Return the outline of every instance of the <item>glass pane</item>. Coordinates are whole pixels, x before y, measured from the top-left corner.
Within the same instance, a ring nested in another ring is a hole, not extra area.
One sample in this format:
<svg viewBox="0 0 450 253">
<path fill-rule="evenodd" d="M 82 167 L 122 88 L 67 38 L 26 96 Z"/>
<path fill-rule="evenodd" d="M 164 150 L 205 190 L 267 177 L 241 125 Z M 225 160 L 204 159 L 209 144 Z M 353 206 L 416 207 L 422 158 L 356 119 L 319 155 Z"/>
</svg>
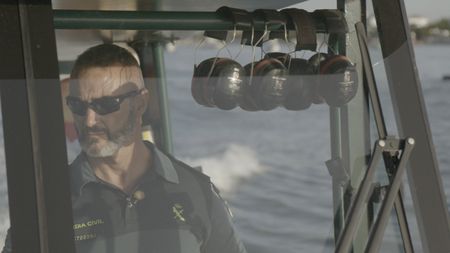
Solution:
<svg viewBox="0 0 450 253">
<path fill-rule="evenodd" d="M 217 108 L 208 108 L 197 104 L 191 93 L 192 65 L 216 56 L 220 50 L 220 56 L 235 60 L 237 65 L 252 67 L 249 62 L 261 60 L 263 51 L 247 46 L 243 48 L 236 42 L 221 50 L 220 42 L 209 41 L 202 43 L 200 33 L 180 33 L 184 38 L 166 46 L 165 59 L 170 115 L 175 156 L 195 168 L 200 167 L 220 191 L 219 204 L 225 199 L 232 211 L 236 237 L 243 241 L 248 252 L 294 252 L 303 251 L 316 252 L 333 251 L 334 237 L 333 190 L 332 179 L 325 163 L 330 157 L 330 108 L 320 96 L 317 84 L 332 81 L 340 76 L 329 75 L 321 77 L 314 69 L 309 73 L 292 74 L 289 80 L 293 83 L 305 82 L 310 89 L 305 110 L 286 110 L 279 101 L 271 108 L 264 111 L 254 112 L 239 107 L 233 110 L 221 110 Z M 72 71 L 72 79 L 68 82 L 66 78 L 75 56 L 97 42 L 93 40 L 77 42 L 66 38 L 97 36 L 95 31 L 57 31 L 58 50 L 61 66 L 65 73 L 61 73 L 63 97 L 69 107 L 64 109 L 69 161 L 74 161 L 71 170 L 89 172 L 88 184 L 81 187 L 97 197 L 95 203 L 80 204 L 83 195 L 75 197 L 74 208 L 74 227 L 76 244 L 79 250 L 116 248 L 124 237 L 131 238 L 132 249 L 149 247 L 146 241 L 139 240 L 138 233 L 146 235 L 161 227 L 170 231 L 179 231 L 178 225 L 172 225 L 174 218 L 178 223 L 186 218 L 176 213 L 198 212 L 202 207 L 179 203 L 181 207 L 171 206 L 158 215 L 171 216 L 166 223 L 155 225 L 152 217 L 139 216 L 147 201 L 168 201 L 160 196 L 155 196 L 156 200 L 136 195 L 140 190 L 145 196 L 153 194 L 144 183 L 139 183 L 130 191 L 103 175 L 100 168 L 93 165 L 103 159 L 94 144 L 102 138 L 114 138 L 113 134 L 99 135 L 108 128 L 120 129 L 126 123 L 131 129 L 130 122 L 117 117 L 109 123 L 108 118 L 122 110 L 109 112 L 110 108 L 99 98 L 128 94 L 128 90 L 105 92 L 103 77 L 113 83 L 124 84 L 128 78 L 134 78 L 132 73 L 128 73 L 114 65 L 101 68 L 109 68 L 105 78 L 100 68 L 89 67 L 80 71 Z M 154 77 L 158 67 L 153 57 L 158 51 L 158 47 L 141 49 L 140 63 L 154 69 L 145 74 L 145 80 L 150 88 L 150 107 L 142 122 L 153 130 L 151 139 L 161 149 L 165 149 L 164 122 L 165 113 L 157 110 L 161 103 L 161 91 L 154 85 L 165 80 Z M 197 242 L 193 238 L 191 233 L 184 234 L 182 247 L 218 247 L 219 243 L 208 245 L 207 235 L 196 234 L 197 229 L 194 225 L 193 232 Z M 264 47 L 265 52 L 288 52 L 294 44 L 282 41 L 268 42 Z M 289 62 L 306 62 L 314 53 L 299 52 L 291 55 Z M 157 247 L 168 247 L 163 242 L 172 238 L 170 234 L 160 233 Z M 231 225 L 219 216 L 218 220 L 221 231 Z M 138 97 L 131 97 L 124 100 L 120 108 L 136 101 Z M 328 36 L 322 36 L 320 50 L 326 50 Z M 115 206 L 102 194 L 114 198 L 121 204 Z M 76 138 L 80 133 L 83 153 L 79 156 L 80 148 Z M 151 227 L 138 228 L 142 221 Z M 79 179 L 72 177 L 72 183 L 77 185 Z M 260 77 L 255 76 L 255 82 L 264 82 Z M 164 174 L 166 181 L 174 180 Z M 115 31 L 126 36 L 127 32 Z M 73 194 L 79 194 L 78 186 Z M 131 90 L 140 88 L 130 85 Z M 107 201 L 108 208 L 101 206 Z"/>
<path fill-rule="evenodd" d="M 338 54 L 338 47 L 328 35 L 318 35 L 318 51 L 330 54 L 313 67 L 315 52 L 303 51 L 292 53 L 294 36 L 290 32 L 288 43 L 282 39 L 264 43 L 262 48 L 239 45 L 244 34 L 229 32 L 226 43 L 203 37 L 203 31 L 151 31 L 58 30 L 57 34 L 69 162 L 71 163 L 75 242 L 79 252 L 140 251 L 152 249 L 183 252 L 239 252 L 226 247 L 240 248 L 242 242 L 248 252 L 332 252 L 344 222 L 345 214 L 359 187 L 371 157 L 373 143 L 378 139 L 373 120 L 369 114 L 363 90 L 359 49 L 355 40 L 347 44 L 349 62 L 342 71 L 327 60 Z M 397 134 L 383 62 L 379 49 L 371 48 L 372 59 L 389 133 Z M 380 204 L 369 204 L 362 214 L 362 220 L 353 243 L 353 252 L 362 252 Z M 397 220 L 391 217 L 382 247 L 390 252 L 402 252 Z M 332 102 L 338 96 L 328 85 L 358 85 L 345 102 Z M 384 185 L 389 183 L 381 160 L 376 166 L 377 171 L 374 182 Z M 286 102 L 291 94 L 297 94 L 292 103 L 308 101 L 302 108 L 290 109 Z M 117 42 L 113 45 L 97 47 L 74 62 L 78 55 L 103 41 Z M 290 65 L 298 62 L 301 73 L 290 73 Z M 231 234 L 232 238 L 226 246 L 218 238 Z M 277 59 L 277 63 L 261 64 L 266 58 Z M 91 7 L 102 9 L 113 8 L 105 5 Z M 182 164 L 164 152 L 171 152 Z M 296 89 L 309 92 L 299 96 Z M 359 70 L 359 79 L 352 75 Z M 274 65 L 282 66 L 273 72 Z M 351 28 L 350 38 L 356 34 Z M 210 178 L 215 187 L 209 187 Z M 282 94 L 283 88 L 290 91 Z"/>
</svg>

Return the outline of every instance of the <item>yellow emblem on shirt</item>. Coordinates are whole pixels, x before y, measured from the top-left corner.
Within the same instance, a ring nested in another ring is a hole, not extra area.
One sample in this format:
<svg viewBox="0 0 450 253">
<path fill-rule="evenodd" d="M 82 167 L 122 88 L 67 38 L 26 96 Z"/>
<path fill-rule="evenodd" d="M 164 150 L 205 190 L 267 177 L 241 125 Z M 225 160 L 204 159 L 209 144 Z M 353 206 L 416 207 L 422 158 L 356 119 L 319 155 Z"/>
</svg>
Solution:
<svg viewBox="0 0 450 253">
<path fill-rule="evenodd" d="M 186 222 L 186 221 L 183 215 L 184 211 L 183 206 L 180 204 L 177 203 L 173 205 L 172 210 L 172 211 L 174 215 L 174 219 L 175 219 L 182 222 Z"/>
<path fill-rule="evenodd" d="M 100 225 L 106 223 L 100 218 L 96 219 L 94 219 L 83 222 L 78 223 L 74 223 L 73 227 L 75 234 L 74 240 L 77 241 L 89 240 L 97 238 L 97 236 L 96 229 L 90 229 Z"/>
<path fill-rule="evenodd" d="M 75 230 L 80 229 L 91 227 L 99 225 L 104 224 L 104 221 L 101 219 L 94 219 L 96 220 L 91 220 L 84 222 L 80 223 L 76 223 L 73 225 L 73 229 Z"/>
</svg>

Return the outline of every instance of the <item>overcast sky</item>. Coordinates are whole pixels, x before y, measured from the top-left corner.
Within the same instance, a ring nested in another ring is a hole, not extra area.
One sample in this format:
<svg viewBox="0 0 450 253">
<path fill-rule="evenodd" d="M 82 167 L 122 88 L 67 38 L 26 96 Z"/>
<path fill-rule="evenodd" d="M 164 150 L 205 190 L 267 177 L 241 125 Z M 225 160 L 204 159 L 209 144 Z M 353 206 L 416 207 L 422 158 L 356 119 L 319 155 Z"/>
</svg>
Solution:
<svg viewBox="0 0 450 253">
<path fill-rule="evenodd" d="M 414 15 L 421 15 L 429 18 L 433 20 L 446 17 L 450 19 L 450 0 L 404 0 L 406 6 L 407 12 L 409 16 Z M 335 0 L 308 0 L 308 1 L 299 5 L 298 8 L 304 8 L 302 9 L 312 10 L 320 8 L 331 8 L 337 5 Z M 372 1 L 368 0 L 368 2 L 370 5 Z"/>
<path fill-rule="evenodd" d="M 450 18 L 450 0 L 406 0 L 405 2 L 408 14 L 417 14 L 422 15 L 428 17 L 432 19 L 436 19 L 445 17 Z"/>
</svg>

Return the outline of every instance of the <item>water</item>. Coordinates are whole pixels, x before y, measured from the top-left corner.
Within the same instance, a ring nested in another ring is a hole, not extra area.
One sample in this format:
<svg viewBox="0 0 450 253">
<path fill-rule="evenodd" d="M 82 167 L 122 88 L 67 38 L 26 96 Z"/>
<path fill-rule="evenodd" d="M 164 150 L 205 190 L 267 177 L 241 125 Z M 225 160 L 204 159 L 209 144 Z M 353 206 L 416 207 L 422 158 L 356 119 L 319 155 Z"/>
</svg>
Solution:
<svg viewBox="0 0 450 253">
<path fill-rule="evenodd" d="M 176 156 L 194 166 L 201 165 L 205 173 L 209 174 L 232 208 L 236 227 L 250 253 L 283 252 L 333 252 L 333 215 L 331 178 L 323 162 L 330 159 L 329 126 L 328 106 L 324 105 L 314 105 L 306 111 L 292 112 L 280 108 L 269 112 L 251 113 L 236 109 L 232 111 L 221 111 L 217 109 L 206 108 L 196 104 L 190 95 L 190 86 L 194 56 L 192 48 L 179 48 L 176 52 L 166 54 L 166 60 L 173 135 Z M 442 76 L 449 73 L 450 46 L 418 45 L 416 49 L 416 56 L 422 82 L 427 109 L 442 174 L 445 191 L 450 192 L 450 159 L 447 154 L 450 149 L 450 115 L 447 110 L 450 106 L 450 82 L 442 82 Z M 6 179 L 3 165 L 0 171 L 0 231 L 5 231 L 9 225 L 7 203 Z M 380 80 L 380 89 L 389 127 L 395 128 L 395 122 L 389 108 L 387 89 Z M 215 55 L 214 50 L 201 50 L 197 55 L 198 61 Z M 375 72 L 382 74 L 382 69 L 374 49 Z M 250 59 L 248 52 L 244 52 L 240 58 Z M 4 165 L 4 154 L 0 151 L 0 163 Z M 396 242 L 392 243 L 385 247 L 396 248 Z M 69 157 L 73 157 L 76 152 L 72 148 Z"/>
</svg>

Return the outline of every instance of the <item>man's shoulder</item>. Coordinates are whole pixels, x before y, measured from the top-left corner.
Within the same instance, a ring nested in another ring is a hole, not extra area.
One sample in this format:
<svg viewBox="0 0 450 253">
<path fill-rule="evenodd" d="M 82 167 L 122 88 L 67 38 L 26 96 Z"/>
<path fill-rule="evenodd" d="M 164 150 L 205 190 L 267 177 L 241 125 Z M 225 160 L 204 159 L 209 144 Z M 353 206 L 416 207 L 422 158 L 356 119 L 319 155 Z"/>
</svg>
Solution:
<svg viewBox="0 0 450 253">
<path fill-rule="evenodd" d="M 208 176 L 202 172 L 200 167 L 193 167 L 180 160 L 169 154 L 166 154 L 167 156 L 171 161 L 175 169 L 181 178 L 182 180 L 183 176 L 189 176 L 194 177 L 198 180 L 205 183 L 210 184 L 211 181 L 209 176 Z"/>
<path fill-rule="evenodd" d="M 81 189 L 86 183 L 92 181 L 96 181 L 95 176 L 90 168 L 86 157 L 84 153 L 80 153 L 69 165 L 69 172 L 71 185 L 71 189 L 72 195 L 77 195 L 79 194 Z"/>
</svg>

